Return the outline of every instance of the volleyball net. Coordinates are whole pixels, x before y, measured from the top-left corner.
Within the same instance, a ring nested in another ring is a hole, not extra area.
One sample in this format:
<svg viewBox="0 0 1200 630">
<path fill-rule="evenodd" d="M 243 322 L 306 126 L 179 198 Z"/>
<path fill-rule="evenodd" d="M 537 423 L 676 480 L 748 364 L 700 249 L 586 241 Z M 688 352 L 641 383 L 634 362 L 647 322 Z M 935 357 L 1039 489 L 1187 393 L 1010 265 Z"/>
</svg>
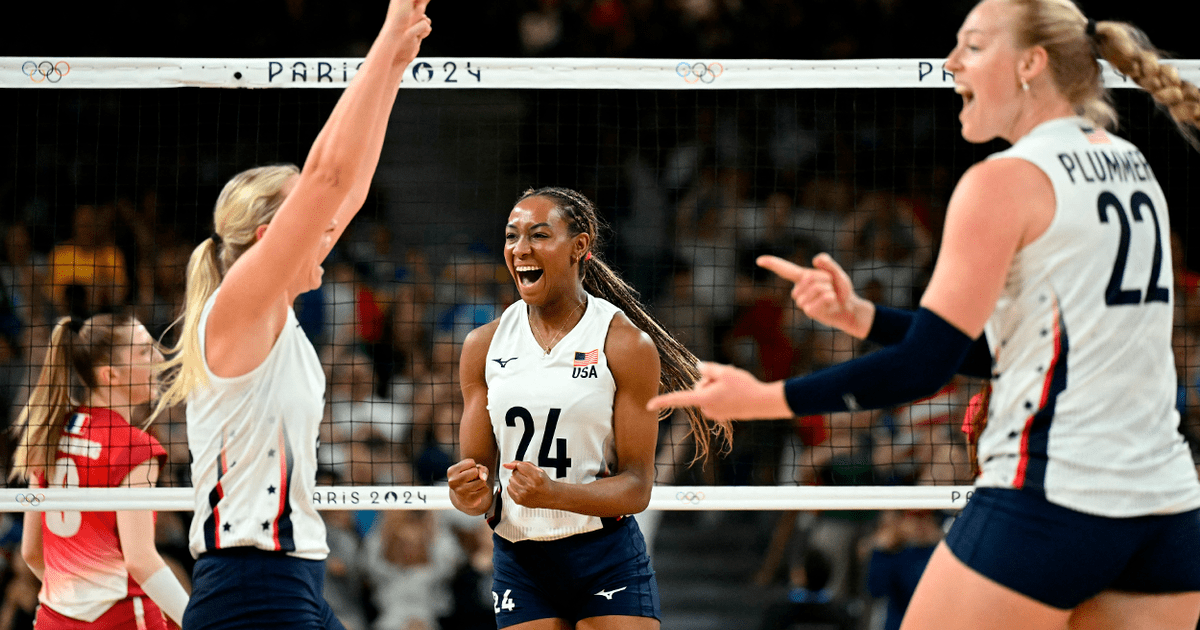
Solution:
<svg viewBox="0 0 1200 630">
<path fill-rule="evenodd" d="M 295 308 L 326 369 L 328 389 L 318 457 L 320 468 L 318 509 L 448 509 L 443 473 L 458 457 L 458 357 L 463 337 L 518 298 L 501 257 L 503 226 L 514 201 L 527 188 L 564 185 L 594 200 L 609 225 L 599 252 L 636 288 L 653 314 L 701 359 L 734 363 L 772 380 L 845 360 L 873 348 L 806 320 L 790 303 L 787 285 L 753 265 L 757 255 L 772 254 L 803 262 L 826 250 L 848 270 L 858 290 L 879 303 L 914 307 L 933 264 L 945 206 L 960 173 L 1002 145 L 972 146 L 960 139 L 952 77 L 937 59 L 825 61 L 734 60 L 421 58 L 407 69 L 368 202 L 328 258 L 323 289 L 301 296 Z M 302 161 L 360 59 L 149 59 L 0 57 L 0 225 L 4 231 L 0 289 L 0 402 L 11 426 L 39 373 L 53 320 L 62 316 L 130 308 L 156 337 L 172 344 L 189 251 L 212 231 L 212 204 L 229 177 L 255 165 Z M 662 422 L 653 508 L 681 510 L 955 508 L 964 505 L 971 481 L 961 423 L 977 383 L 959 379 L 927 400 L 890 410 L 736 424 L 732 448 L 696 462 L 685 418 Z M 7 480 L 0 510 L 192 509 L 185 418 L 177 408 L 150 426 L 170 457 L 157 489 L 26 488 Z M 1125 136 L 1141 146 L 1168 195 L 1178 254 L 1192 250 L 1187 211 L 1194 203 L 1196 156 L 1139 89 L 1113 91 Z M 1177 272 L 1177 344 L 1185 435 L 1193 429 L 1196 406 L 1195 279 Z M 1185 77 L 1200 84 L 1200 60 L 1174 62 Z M 5 474 L 15 445 L 8 431 L 0 441 Z M 1133 84 L 1106 66 L 1105 83 L 1121 89 Z"/>
</svg>

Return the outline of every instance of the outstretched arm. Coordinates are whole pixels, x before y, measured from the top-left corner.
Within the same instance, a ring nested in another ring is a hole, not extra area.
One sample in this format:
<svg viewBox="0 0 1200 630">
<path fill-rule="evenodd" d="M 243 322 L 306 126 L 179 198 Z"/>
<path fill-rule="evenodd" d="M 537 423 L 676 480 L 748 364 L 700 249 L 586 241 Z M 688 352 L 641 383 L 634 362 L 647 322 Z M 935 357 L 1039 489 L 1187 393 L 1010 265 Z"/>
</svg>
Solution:
<svg viewBox="0 0 1200 630">
<path fill-rule="evenodd" d="M 885 346 L 899 344 L 906 336 L 917 312 L 876 305 L 855 293 L 848 275 L 829 255 L 822 253 L 813 258 L 813 268 L 806 268 L 775 256 L 759 256 L 757 264 L 794 283 L 791 295 L 798 308 L 815 321 L 838 329 L 860 339 L 866 339 Z M 960 374 L 981 378 L 991 378 L 992 358 L 986 339 L 981 335 L 971 348 L 958 370 Z"/>
<path fill-rule="evenodd" d="M 960 368 L 995 307 L 1016 251 L 1042 234 L 1053 217 L 1055 200 L 1048 178 L 1037 167 L 1020 159 L 986 161 L 969 170 L 956 189 L 949 207 L 940 255 L 920 310 L 915 314 L 901 342 L 875 353 L 806 376 L 773 383 L 762 383 L 741 369 L 705 363 L 695 390 L 658 396 L 650 402 L 651 409 L 698 405 L 709 417 L 739 419 L 775 418 L 833 411 L 890 407 L 933 393 Z"/>
</svg>

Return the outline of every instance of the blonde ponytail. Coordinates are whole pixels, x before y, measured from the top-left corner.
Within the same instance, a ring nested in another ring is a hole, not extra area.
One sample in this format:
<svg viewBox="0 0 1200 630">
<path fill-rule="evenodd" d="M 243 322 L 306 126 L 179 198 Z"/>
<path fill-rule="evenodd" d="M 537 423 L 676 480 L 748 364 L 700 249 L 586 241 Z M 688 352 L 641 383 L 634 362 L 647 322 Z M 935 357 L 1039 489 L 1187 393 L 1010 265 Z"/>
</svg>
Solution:
<svg viewBox="0 0 1200 630">
<path fill-rule="evenodd" d="M 40 376 L 14 426 L 18 435 L 11 477 L 27 481 L 35 475 L 46 474 L 52 467 L 68 414 L 77 407 L 85 392 L 97 388 L 95 368 L 112 362 L 114 348 L 119 344 L 127 345 L 133 341 L 129 334 L 121 335 L 124 328 L 131 330 L 135 320 L 130 316 L 101 314 L 84 321 L 66 317 L 60 319 L 53 328 Z"/>
<path fill-rule="evenodd" d="M 193 250 L 188 262 L 184 311 L 181 317 L 183 325 L 178 341 L 168 351 L 170 358 L 161 364 L 162 378 L 167 387 L 161 392 L 154 411 L 154 416 L 175 405 L 185 402 L 189 394 L 199 386 L 207 385 L 208 379 L 204 367 L 199 334 L 200 318 L 205 304 L 219 286 L 222 276 L 217 257 L 218 246 L 213 238 L 207 238 Z"/>
<path fill-rule="evenodd" d="M 160 365 L 161 379 L 166 387 L 159 397 L 152 418 L 171 406 L 185 402 L 192 392 L 208 383 L 199 335 L 200 320 L 204 307 L 236 260 L 257 241 L 257 227 L 269 223 L 286 197 L 282 192 L 285 183 L 300 172 L 297 166 L 286 164 L 253 168 L 235 175 L 225 186 L 216 201 L 214 213 L 214 234 L 195 247 L 188 262 L 184 311 L 177 323 L 182 320 L 183 325 L 178 342 L 169 349 L 170 358 Z"/>
</svg>

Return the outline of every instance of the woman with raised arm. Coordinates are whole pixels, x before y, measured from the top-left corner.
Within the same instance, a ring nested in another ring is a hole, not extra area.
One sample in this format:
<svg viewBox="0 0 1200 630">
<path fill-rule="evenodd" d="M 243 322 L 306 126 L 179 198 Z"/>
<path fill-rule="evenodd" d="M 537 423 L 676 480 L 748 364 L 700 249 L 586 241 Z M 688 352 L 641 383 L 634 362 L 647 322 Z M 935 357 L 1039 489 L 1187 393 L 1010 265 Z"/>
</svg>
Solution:
<svg viewBox="0 0 1200 630">
<path fill-rule="evenodd" d="M 640 528 L 631 516 L 647 508 L 653 483 L 658 418 L 645 405 L 658 391 L 685 388 L 695 380 L 695 357 L 670 336 L 638 303 L 635 292 L 598 257 L 596 206 L 580 193 L 559 187 L 527 191 L 512 208 L 505 230 L 504 258 L 521 298 L 494 321 L 472 331 L 465 341 L 460 366 L 464 411 L 460 427 L 462 459 L 447 470 L 451 502 L 465 514 L 486 515 L 495 532 L 493 598 L 498 627 L 525 630 L 560 630 L 566 628 L 650 630 L 660 627 L 657 585 Z M 699 450 L 707 449 L 710 429 L 694 410 L 689 414 Z M 726 440 L 729 426 L 718 425 Z"/>
<path fill-rule="evenodd" d="M 325 526 L 311 502 L 317 469 L 316 446 L 326 382 L 316 352 L 300 327 L 291 305 L 298 295 L 321 285 L 322 261 L 362 205 L 375 170 L 401 77 L 432 27 L 424 12 L 428 0 L 392 0 L 381 32 L 316 139 L 303 166 L 266 166 L 245 171 L 228 182 L 215 203 L 213 236 L 196 247 L 189 262 L 183 331 L 168 366 L 175 374 L 160 407 L 186 401 L 195 507 L 189 546 L 196 559 L 193 594 L 182 626 L 187 630 L 214 628 L 342 628 L 322 596 L 326 542 Z"/>
<path fill-rule="evenodd" d="M 14 457 L 14 475 L 29 480 L 35 487 L 154 487 L 167 453 L 155 438 L 129 423 L 137 409 L 148 404 L 156 390 L 155 369 L 163 358 L 147 329 L 134 318 L 103 314 L 84 320 L 62 318 L 53 329 L 41 374 L 19 419 L 20 438 Z M 167 627 L 164 615 L 179 624 L 189 597 L 155 547 L 155 515 L 153 511 L 61 512 L 29 512 L 25 515 L 21 550 L 26 563 L 42 582 L 36 626 L 40 630 L 97 628 L 137 630 Z"/>
<path fill-rule="evenodd" d="M 916 313 L 880 308 L 854 295 L 844 272 L 825 255 L 808 270 L 769 258 L 759 263 L 796 282 L 792 297 L 811 317 L 888 346 L 878 352 L 811 375 L 768 384 L 728 366 L 706 366 L 695 391 L 653 401 L 651 407 L 695 404 L 716 417 L 761 418 L 889 406 L 933 393 L 957 371 L 993 379 L 985 427 L 978 437 L 978 489 L 929 563 L 906 614 L 902 628 L 966 629 L 1155 628 L 1194 629 L 1200 609 L 1200 483 L 1178 426 L 1173 359 L 1170 230 L 1165 198 L 1153 171 L 1137 147 L 1105 130 L 1117 119 L 1106 99 L 1097 55 L 1143 87 L 1165 108 L 1190 140 L 1200 123 L 1200 90 L 1162 62 L 1143 34 L 1127 23 L 1088 20 L 1070 0 L 983 0 L 968 14 L 946 64 L 963 99 L 962 134 L 971 143 L 1003 138 L 1014 146 L 967 170 L 950 199 L 938 262 Z"/>
</svg>

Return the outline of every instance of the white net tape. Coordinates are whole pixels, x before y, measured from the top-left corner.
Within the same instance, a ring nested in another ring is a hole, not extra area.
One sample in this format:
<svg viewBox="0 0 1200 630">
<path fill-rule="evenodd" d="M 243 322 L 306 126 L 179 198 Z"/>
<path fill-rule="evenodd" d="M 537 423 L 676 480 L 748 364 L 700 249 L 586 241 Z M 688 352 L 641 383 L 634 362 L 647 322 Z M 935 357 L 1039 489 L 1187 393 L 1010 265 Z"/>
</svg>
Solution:
<svg viewBox="0 0 1200 630">
<path fill-rule="evenodd" d="M 690 486 L 659 486 L 654 488 L 649 508 L 660 510 L 851 510 L 872 509 L 961 509 L 974 489 L 969 486 L 870 486 L 848 487 L 792 486 L 786 487 Z M 6 496 L 0 503 L 0 511 L 105 511 L 128 510 L 191 511 L 194 504 L 192 488 L 134 488 L 18 489 L 5 489 Z M 435 510 L 453 509 L 444 486 L 364 486 L 360 487 L 318 487 L 313 497 L 315 508 L 322 510 L 381 510 L 404 509 Z"/>
<path fill-rule="evenodd" d="M 607 59 L 559 58 L 419 58 L 408 67 L 402 89 L 636 89 L 675 90 L 831 88 L 933 88 L 953 86 L 953 75 L 943 69 L 942 59 L 796 60 Z M 0 57 L 0 88 L 84 89 L 202 87 L 211 88 L 342 88 L 352 79 L 361 58 L 241 59 Z M 1184 79 L 1200 83 L 1200 60 L 1172 60 Z M 1109 88 L 1136 87 L 1134 83 L 1104 63 L 1104 79 Z"/>
</svg>

